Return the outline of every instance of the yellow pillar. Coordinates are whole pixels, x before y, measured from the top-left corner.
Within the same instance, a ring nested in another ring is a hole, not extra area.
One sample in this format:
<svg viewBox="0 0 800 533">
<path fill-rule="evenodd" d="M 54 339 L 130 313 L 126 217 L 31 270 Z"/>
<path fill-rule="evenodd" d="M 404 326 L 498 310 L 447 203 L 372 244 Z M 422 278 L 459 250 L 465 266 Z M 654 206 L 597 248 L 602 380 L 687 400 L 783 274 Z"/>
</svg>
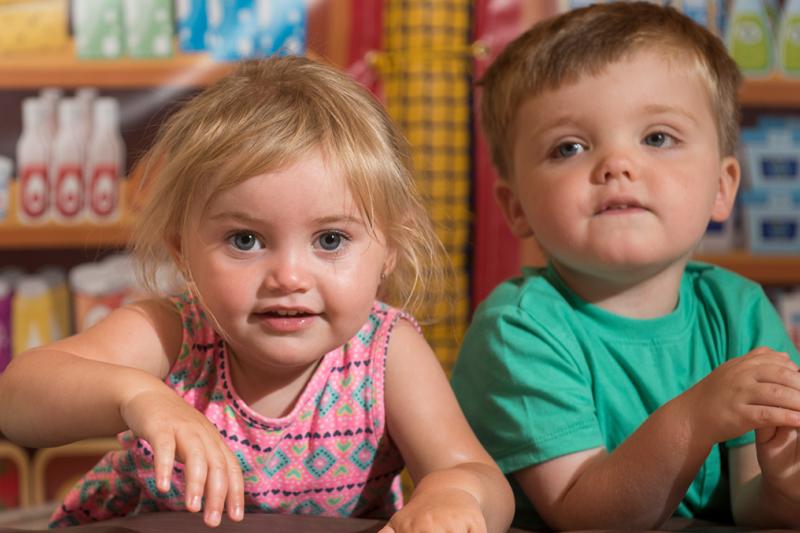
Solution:
<svg viewBox="0 0 800 533">
<path fill-rule="evenodd" d="M 471 219 L 470 200 L 471 159 L 470 91 L 472 59 L 470 51 L 472 0 L 385 0 L 383 18 L 383 51 L 380 64 L 386 105 L 389 113 L 399 124 L 411 144 L 416 177 L 421 190 L 426 197 L 438 232 L 450 256 L 455 274 L 448 288 L 444 302 L 428 312 L 437 322 L 424 328 L 424 332 L 448 373 L 457 356 L 457 351 L 467 324 L 469 309 L 468 250 Z"/>
</svg>

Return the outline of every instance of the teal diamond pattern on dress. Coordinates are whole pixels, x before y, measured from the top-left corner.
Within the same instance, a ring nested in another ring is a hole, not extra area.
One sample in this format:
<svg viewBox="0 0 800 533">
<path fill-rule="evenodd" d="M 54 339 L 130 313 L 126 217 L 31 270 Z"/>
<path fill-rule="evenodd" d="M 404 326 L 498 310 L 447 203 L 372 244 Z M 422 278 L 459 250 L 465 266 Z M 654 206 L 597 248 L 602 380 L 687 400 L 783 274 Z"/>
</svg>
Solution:
<svg viewBox="0 0 800 533">
<path fill-rule="evenodd" d="M 370 314 L 368 319 L 369 325 L 369 329 L 365 331 L 366 326 L 360 330 L 357 334 L 357 338 L 367 347 L 372 341 L 372 339 L 380 324 L 379 318 L 374 314 Z"/>
<path fill-rule="evenodd" d="M 81 505 L 85 505 L 92 496 L 96 497 L 98 493 L 102 495 L 104 492 L 108 492 L 109 486 L 109 482 L 106 480 L 88 480 L 82 484 L 80 491 L 80 500 Z"/>
<path fill-rule="evenodd" d="M 297 505 L 292 511 L 292 514 L 315 515 L 319 515 L 323 513 L 324 509 L 318 504 L 312 500 L 307 500 Z"/>
<path fill-rule="evenodd" d="M 356 495 L 336 510 L 338 514 L 343 517 L 348 517 L 352 516 L 354 508 L 356 507 L 362 495 Z"/>
<path fill-rule="evenodd" d="M 373 382 L 370 376 L 366 376 L 359 386 L 353 393 L 353 399 L 359 403 L 365 410 L 369 410 L 375 403 Z"/>
<path fill-rule="evenodd" d="M 336 457 L 324 447 L 318 448 L 303 461 L 306 468 L 315 478 L 319 478 L 325 474 L 336 462 Z"/>
<path fill-rule="evenodd" d="M 252 467 L 248 463 L 244 454 L 240 451 L 236 451 L 235 454 L 237 458 L 243 473 L 252 472 Z"/>
<path fill-rule="evenodd" d="M 321 416 L 325 416 L 337 402 L 340 396 L 338 392 L 329 385 L 331 384 L 326 384 L 325 388 L 320 392 L 317 398 L 317 403 Z"/>
<path fill-rule="evenodd" d="M 267 465 L 262 468 L 263 472 L 267 474 L 270 478 L 290 463 L 290 461 L 286 454 L 279 449 L 276 449 L 273 453 Z"/>
<path fill-rule="evenodd" d="M 144 481 L 150 494 L 155 495 L 157 498 L 165 500 L 171 500 L 175 499 L 178 500 L 180 495 L 175 487 L 171 485 L 169 492 L 162 492 L 157 488 L 156 484 L 155 479 L 151 477 L 147 477 Z"/>
<path fill-rule="evenodd" d="M 366 470 L 371 467 L 375 455 L 376 449 L 369 441 L 364 441 L 350 454 L 350 460 L 362 470 Z"/>
</svg>

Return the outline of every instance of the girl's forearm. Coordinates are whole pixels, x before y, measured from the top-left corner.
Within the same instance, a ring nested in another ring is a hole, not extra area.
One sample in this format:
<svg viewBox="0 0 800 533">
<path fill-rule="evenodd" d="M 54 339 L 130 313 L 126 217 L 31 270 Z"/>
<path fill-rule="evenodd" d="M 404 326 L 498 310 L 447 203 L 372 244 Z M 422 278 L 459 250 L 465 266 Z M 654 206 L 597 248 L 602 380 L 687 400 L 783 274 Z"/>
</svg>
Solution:
<svg viewBox="0 0 800 533">
<path fill-rule="evenodd" d="M 464 491 L 473 496 L 480 505 L 489 533 L 506 532 L 514 515 L 514 501 L 513 494 L 507 481 L 500 471 L 496 468 L 480 462 L 471 462 L 460 464 L 451 468 L 434 472 L 424 477 L 417 486 L 411 498 L 424 497 L 426 492 L 448 489 L 456 489 Z"/>
<path fill-rule="evenodd" d="M 95 436 L 111 436 L 127 428 L 120 414 L 121 401 L 136 389 L 160 384 L 158 379 L 140 370 L 91 360 L 68 353 L 45 349 L 37 349 L 18 355 L 0 376 L 0 433 L 21 445 L 35 447 L 53 446 Z"/>
</svg>

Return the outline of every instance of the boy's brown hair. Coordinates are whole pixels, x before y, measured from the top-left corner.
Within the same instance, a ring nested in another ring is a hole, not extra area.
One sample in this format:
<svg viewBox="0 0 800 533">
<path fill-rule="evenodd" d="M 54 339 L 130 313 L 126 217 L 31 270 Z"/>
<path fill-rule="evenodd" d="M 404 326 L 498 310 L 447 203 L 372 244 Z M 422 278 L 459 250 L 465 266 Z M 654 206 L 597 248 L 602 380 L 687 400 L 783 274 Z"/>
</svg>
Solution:
<svg viewBox="0 0 800 533">
<path fill-rule="evenodd" d="M 499 55 L 479 82 L 483 89 L 481 108 L 482 129 L 486 135 L 495 167 L 502 178 L 509 180 L 513 173 L 511 153 L 515 131 L 515 116 L 524 101 L 545 91 L 555 89 L 563 84 L 577 81 L 580 77 L 599 73 L 608 65 L 643 49 L 663 49 L 674 57 L 690 60 L 709 88 L 709 102 L 716 122 L 721 156 L 734 155 L 738 141 L 739 111 L 737 92 L 742 79 L 738 67 L 719 38 L 675 9 L 646 2 L 611 2 L 573 10 L 557 17 L 541 21 L 511 42 Z"/>
</svg>

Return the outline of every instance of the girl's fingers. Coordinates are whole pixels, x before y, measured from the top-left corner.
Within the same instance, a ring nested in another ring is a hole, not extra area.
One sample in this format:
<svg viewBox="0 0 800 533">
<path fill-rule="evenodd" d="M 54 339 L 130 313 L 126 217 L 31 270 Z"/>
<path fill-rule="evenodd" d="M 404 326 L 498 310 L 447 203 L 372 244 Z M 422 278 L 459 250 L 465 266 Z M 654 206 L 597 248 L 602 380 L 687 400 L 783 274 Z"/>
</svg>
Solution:
<svg viewBox="0 0 800 533">
<path fill-rule="evenodd" d="M 203 446 L 197 442 L 200 438 L 195 438 L 190 446 L 180 447 L 186 449 L 180 449 L 181 456 L 184 460 L 185 469 L 184 474 L 186 486 L 185 502 L 188 510 L 192 512 L 200 511 L 202 507 L 202 503 L 203 491 L 207 481 L 208 470 L 206 454 Z"/>
<path fill-rule="evenodd" d="M 207 525 L 214 527 L 220 523 L 226 497 L 228 490 L 228 483 L 226 462 L 224 456 L 220 454 L 218 450 L 214 450 L 213 456 L 209 457 L 208 466 L 208 473 L 206 481 L 206 495 L 205 502 L 204 519 Z"/>
<path fill-rule="evenodd" d="M 242 469 L 238 461 L 231 454 L 227 454 L 228 463 L 227 467 L 228 485 L 227 504 L 228 514 L 231 519 L 235 521 L 242 521 L 244 512 L 244 487 Z"/>
<path fill-rule="evenodd" d="M 171 488 L 171 481 L 175 455 L 175 441 L 170 437 L 160 436 L 157 441 L 151 443 L 154 455 L 154 459 L 156 482 L 157 489 L 162 492 L 168 492 Z"/>
</svg>

